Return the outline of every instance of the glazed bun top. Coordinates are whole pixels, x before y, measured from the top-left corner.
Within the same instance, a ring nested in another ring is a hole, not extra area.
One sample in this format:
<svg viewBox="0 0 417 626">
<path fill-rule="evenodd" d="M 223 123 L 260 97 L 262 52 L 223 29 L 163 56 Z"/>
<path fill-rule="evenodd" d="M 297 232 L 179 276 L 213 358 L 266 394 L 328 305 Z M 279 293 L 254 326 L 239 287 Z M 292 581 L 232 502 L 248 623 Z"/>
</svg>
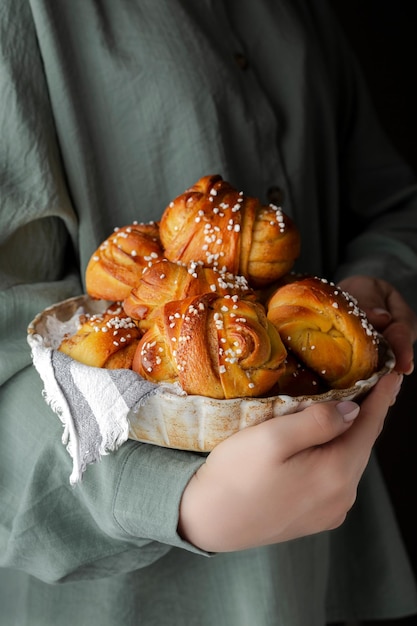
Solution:
<svg viewBox="0 0 417 626">
<path fill-rule="evenodd" d="M 128 296 L 131 290 L 137 283 L 142 273 L 143 269 L 155 260 L 164 257 L 159 238 L 159 224 L 152 222 L 144 224 L 135 223 L 119 228 L 115 228 L 114 232 L 99 246 L 90 259 L 85 272 L 86 288 L 88 295 L 95 299 L 102 299 L 112 301 L 122 301 Z"/>
<path fill-rule="evenodd" d="M 201 261 L 203 265 L 246 277 L 252 287 L 260 287 L 271 283 L 290 271 L 300 251 L 300 235 L 293 221 L 285 214 L 281 208 L 271 204 L 263 205 L 258 199 L 245 195 L 234 188 L 219 175 L 204 176 L 192 186 L 173 200 L 162 214 L 160 225 L 160 236 L 165 255 L 169 260 L 187 263 Z"/>
</svg>

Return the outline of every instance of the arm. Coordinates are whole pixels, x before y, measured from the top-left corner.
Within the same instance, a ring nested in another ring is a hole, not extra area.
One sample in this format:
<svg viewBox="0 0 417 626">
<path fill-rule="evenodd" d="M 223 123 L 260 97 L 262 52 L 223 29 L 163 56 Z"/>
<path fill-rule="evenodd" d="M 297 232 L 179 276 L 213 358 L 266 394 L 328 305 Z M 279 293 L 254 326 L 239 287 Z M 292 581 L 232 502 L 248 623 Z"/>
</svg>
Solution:
<svg viewBox="0 0 417 626">
<path fill-rule="evenodd" d="M 278 417 L 240 432 L 217 446 L 191 480 L 183 496 L 181 506 L 180 529 L 183 536 L 203 549 L 214 551 L 231 551 L 284 541 L 334 528 L 342 523 L 355 500 L 357 487 L 370 455 L 373 445 L 381 430 L 389 407 L 394 401 L 401 384 L 401 377 L 396 374 L 389 374 L 382 379 L 360 407 L 353 402 L 319 404 L 296 414 Z"/>
<path fill-rule="evenodd" d="M 321 11 L 321 19 L 316 20 L 332 84 L 336 87 L 334 95 L 338 119 L 340 190 L 340 235 L 341 253 L 335 279 L 345 289 L 355 296 L 373 324 L 383 334 L 393 347 L 397 360 L 396 370 L 406 373 L 412 372 L 413 344 L 417 337 L 417 298 L 414 286 L 417 280 L 417 181 L 414 173 L 395 151 L 381 130 L 373 104 L 370 99 L 361 71 L 340 27 L 331 12 L 325 8 L 325 3 L 311 3 L 311 11 Z"/>
<path fill-rule="evenodd" d="M 74 488 L 69 486 L 70 458 L 61 441 L 60 421 L 43 400 L 41 380 L 32 365 L 26 337 L 27 325 L 45 306 L 82 292 L 80 269 L 77 257 L 77 217 L 65 184 L 45 80 L 28 3 L 5 3 L 0 8 L 0 92 L 1 96 L 0 119 L 2 138 L 0 145 L 0 463 L 0 566 L 22 569 L 46 581 L 69 580 L 106 576 L 143 567 L 164 555 L 173 544 L 194 550 L 176 534 L 179 502 L 185 484 L 204 459 L 197 455 L 188 455 L 130 442 L 89 470 L 83 483 Z"/>
<path fill-rule="evenodd" d="M 403 377 L 394 373 L 384 377 L 361 405 L 359 416 L 354 422 L 345 423 L 335 405 L 320 405 L 295 415 L 277 418 L 238 434 L 217 447 L 189 483 L 182 499 L 180 525 L 182 535 L 204 549 L 225 551 L 285 540 L 335 527 L 341 523 L 355 499 L 357 486 L 389 407 L 400 388 Z M 342 212 L 340 227 L 342 250 L 341 266 L 336 276 L 338 281 L 350 276 L 342 285 L 353 294 L 370 314 L 377 328 L 384 333 L 396 350 L 398 372 L 411 371 L 412 345 L 417 332 L 415 315 L 398 291 L 406 292 L 415 307 L 409 286 L 417 276 L 417 187 L 412 173 L 391 149 L 379 129 L 372 106 L 363 91 L 363 84 L 349 50 L 341 41 L 343 36 L 322 3 L 311 2 L 312 18 L 319 28 L 318 39 L 324 42 L 324 53 L 339 102 L 340 189 Z M 371 313 L 375 309 L 387 309 L 389 314 Z M 351 419 L 358 415 L 351 405 Z M 323 12 L 316 21 L 316 10 Z M 384 278 L 396 285 L 395 290 Z"/>
<path fill-rule="evenodd" d="M 370 276 L 387 281 L 394 286 L 413 309 L 417 311 L 417 298 L 413 286 L 417 277 L 417 179 L 415 173 L 396 151 L 381 128 L 377 114 L 359 65 L 350 48 L 338 23 L 329 16 L 330 21 L 326 26 L 328 45 L 327 54 L 333 49 L 331 72 L 336 86 L 338 118 L 341 223 L 340 228 L 341 255 L 337 272 L 338 281 L 353 275 Z"/>
</svg>

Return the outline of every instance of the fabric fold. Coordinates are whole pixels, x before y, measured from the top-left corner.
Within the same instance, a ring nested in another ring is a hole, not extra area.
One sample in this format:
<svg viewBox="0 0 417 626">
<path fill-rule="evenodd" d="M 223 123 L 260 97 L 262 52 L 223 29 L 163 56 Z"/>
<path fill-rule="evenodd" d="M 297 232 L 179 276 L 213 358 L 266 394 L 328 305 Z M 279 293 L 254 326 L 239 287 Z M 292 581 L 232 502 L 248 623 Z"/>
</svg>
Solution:
<svg viewBox="0 0 417 626">
<path fill-rule="evenodd" d="M 118 449 L 129 438 L 129 412 L 144 405 L 151 396 L 165 393 L 165 387 L 145 380 L 132 370 L 124 369 L 113 370 L 91 367 L 76 361 L 52 347 L 48 346 L 41 334 L 28 334 L 28 342 L 31 348 L 33 363 L 43 382 L 43 395 L 46 402 L 59 417 L 64 427 L 62 441 L 73 460 L 73 468 L 69 481 L 73 485 L 80 481 L 87 466 L 99 460 L 102 456 Z M 175 390 L 174 386 L 170 386 L 170 394 Z"/>
</svg>

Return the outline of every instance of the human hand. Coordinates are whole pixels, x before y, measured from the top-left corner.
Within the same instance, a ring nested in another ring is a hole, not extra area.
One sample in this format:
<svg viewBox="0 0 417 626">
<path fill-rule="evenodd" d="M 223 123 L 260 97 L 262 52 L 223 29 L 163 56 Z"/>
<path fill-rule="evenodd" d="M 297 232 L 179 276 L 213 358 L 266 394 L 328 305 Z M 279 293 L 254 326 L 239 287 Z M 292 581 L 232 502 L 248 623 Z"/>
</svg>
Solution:
<svg viewBox="0 0 417 626">
<path fill-rule="evenodd" d="M 383 280 L 365 276 L 355 275 L 340 281 L 339 285 L 357 299 L 359 306 L 366 314 L 370 322 L 384 337 L 392 348 L 396 358 L 395 370 L 400 373 L 411 374 L 414 368 L 413 361 L 413 344 L 417 338 L 417 317 L 396 289 L 389 283 Z"/>
<path fill-rule="evenodd" d="M 402 376 L 392 372 L 381 379 L 360 406 L 354 402 L 331 402 L 314 405 L 298 413 L 273 418 L 261 424 L 244 429 L 219 444 L 192 478 L 184 492 L 180 508 L 179 532 L 184 539 L 204 550 L 214 552 L 227 552 L 280 542 L 335 528 L 343 522 L 356 497 L 357 486 L 369 459 L 372 447 L 381 430 L 389 407 L 394 401 L 401 384 Z"/>
</svg>

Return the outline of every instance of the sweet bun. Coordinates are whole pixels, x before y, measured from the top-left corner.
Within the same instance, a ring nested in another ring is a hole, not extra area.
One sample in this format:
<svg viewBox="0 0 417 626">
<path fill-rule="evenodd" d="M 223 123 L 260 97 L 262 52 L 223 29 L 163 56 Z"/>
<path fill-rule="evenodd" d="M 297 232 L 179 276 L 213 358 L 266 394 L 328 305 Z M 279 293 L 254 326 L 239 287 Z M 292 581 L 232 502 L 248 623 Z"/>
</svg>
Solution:
<svg viewBox="0 0 417 626">
<path fill-rule="evenodd" d="M 94 299 L 102 299 L 112 301 L 122 301 L 128 296 L 131 290 L 138 282 L 144 268 L 150 263 L 159 258 L 163 257 L 159 236 L 159 225 L 156 221 L 144 224 L 136 223 L 116 229 L 99 247 L 90 258 L 85 274 L 86 288 L 87 294 Z"/>
<path fill-rule="evenodd" d="M 132 366 L 142 377 L 155 382 L 178 382 L 186 393 L 221 399 L 228 398 L 261 396 L 269 391 L 279 378 L 287 352 L 277 331 L 267 319 L 264 308 L 258 303 L 241 299 L 237 296 L 222 296 L 210 293 L 168 302 L 153 314 L 150 326 L 138 344 Z"/>
<path fill-rule="evenodd" d="M 270 299 L 267 308 L 267 316 L 280 333 L 282 340 L 289 352 L 294 354 L 298 360 L 316 373 L 332 388 L 348 388 L 359 380 L 367 379 L 376 371 L 378 363 L 378 335 L 368 321 L 364 312 L 359 309 L 355 299 L 332 283 L 318 277 L 308 277 L 288 283 L 277 289 Z"/>
<path fill-rule="evenodd" d="M 294 223 L 280 208 L 273 205 L 262 205 L 258 199 L 245 195 L 234 188 L 219 175 L 204 176 L 183 193 L 175 198 L 163 212 L 160 222 L 160 236 L 166 258 L 188 264 L 194 261 L 201 261 L 205 266 L 209 266 L 238 275 L 244 275 L 253 287 L 261 287 L 274 281 L 290 271 L 300 251 L 300 234 Z"/>
<path fill-rule="evenodd" d="M 179 383 L 187 393 L 220 399 L 269 395 L 316 395 L 331 389 L 345 389 L 371 376 L 378 369 L 381 346 L 376 332 L 351 296 L 325 279 L 293 273 L 293 265 L 300 252 L 300 234 L 294 222 L 280 208 L 239 192 L 218 174 L 203 177 L 177 197 L 162 211 L 160 222 L 136 223 L 115 230 L 92 255 L 85 272 L 86 290 L 90 298 L 118 303 L 119 311 L 107 310 L 103 316 L 86 317 L 75 335 L 64 339 L 59 349 L 81 362 L 99 367 L 128 367 L 151 381 Z"/>
<path fill-rule="evenodd" d="M 196 262 L 187 266 L 164 259 L 154 263 L 144 270 L 138 283 L 123 302 L 124 311 L 135 320 L 142 321 L 151 315 L 152 311 L 169 301 L 180 300 L 192 296 L 208 293 L 218 293 L 219 295 L 238 294 L 244 297 L 250 297 L 253 293 L 244 277 L 221 273 L 214 268 L 204 267 Z"/>
<path fill-rule="evenodd" d="M 104 313 L 98 314 L 82 315 L 80 319 L 80 325 L 76 333 L 69 336 L 64 337 L 58 349 L 75 360 L 90 366 L 111 369 L 131 369 L 133 359 L 137 345 L 142 334 L 133 321 L 125 314 L 120 306 L 112 305 Z"/>
<path fill-rule="evenodd" d="M 314 396 L 325 392 L 329 390 L 329 386 L 325 382 L 320 376 L 294 356 L 296 355 L 289 352 L 284 363 L 283 372 L 278 381 L 271 391 L 270 395 L 307 396 Z"/>
</svg>

